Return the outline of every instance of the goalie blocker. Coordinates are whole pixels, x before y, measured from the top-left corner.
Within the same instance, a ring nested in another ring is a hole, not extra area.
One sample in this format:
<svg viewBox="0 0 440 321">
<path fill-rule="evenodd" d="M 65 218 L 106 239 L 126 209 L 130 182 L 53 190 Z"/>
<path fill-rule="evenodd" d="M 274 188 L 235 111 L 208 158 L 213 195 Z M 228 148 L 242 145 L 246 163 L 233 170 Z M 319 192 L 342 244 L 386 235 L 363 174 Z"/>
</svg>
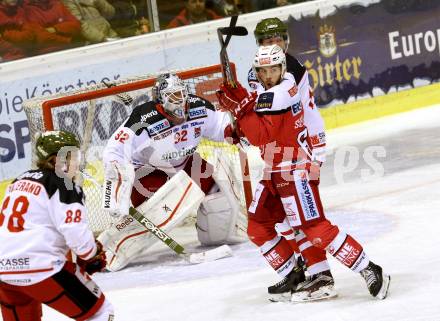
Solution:
<svg viewBox="0 0 440 321">
<path fill-rule="evenodd" d="M 200 207 L 197 217 L 197 231 L 200 242 L 204 245 L 211 245 L 230 244 L 245 241 L 246 237 L 245 229 L 246 223 L 240 214 L 232 188 L 227 186 L 227 182 L 220 180 L 221 176 L 225 177 L 225 173 L 214 176 L 220 191 L 210 195 L 203 200 L 205 195 L 196 183 L 187 175 L 185 171 L 181 170 L 155 192 L 153 196 L 136 208 L 141 213 L 167 233 L 182 222 L 187 216 L 195 212 Z M 108 265 L 107 268 L 111 271 L 120 270 L 148 249 L 159 240 L 156 236 L 149 232 L 140 224 L 130 216 L 122 216 L 119 221 L 101 234 L 98 239 L 102 242 L 106 251 Z"/>
</svg>

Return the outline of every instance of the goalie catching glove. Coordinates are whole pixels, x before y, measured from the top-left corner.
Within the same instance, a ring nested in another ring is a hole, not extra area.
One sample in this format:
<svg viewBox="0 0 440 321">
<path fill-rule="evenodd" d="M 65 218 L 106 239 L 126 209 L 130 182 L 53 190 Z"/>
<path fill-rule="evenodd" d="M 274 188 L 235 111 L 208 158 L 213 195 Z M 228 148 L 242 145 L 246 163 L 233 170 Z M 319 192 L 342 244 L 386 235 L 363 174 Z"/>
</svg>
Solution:
<svg viewBox="0 0 440 321">
<path fill-rule="evenodd" d="M 103 271 L 107 264 L 105 252 L 102 245 L 99 241 L 96 241 L 96 254 L 91 258 L 87 260 L 84 260 L 78 257 L 77 258 L 77 263 L 80 268 L 84 270 L 90 275 L 94 274 L 94 273 Z"/>
<path fill-rule="evenodd" d="M 241 118 L 250 110 L 254 107 L 257 96 L 256 92 L 249 94 L 247 90 L 242 87 L 240 83 L 237 83 L 237 87 L 233 87 L 228 84 L 224 83 L 220 85 L 220 89 L 216 93 L 221 109 L 227 111 L 231 112 L 233 116 L 237 119 Z"/>
</svg>

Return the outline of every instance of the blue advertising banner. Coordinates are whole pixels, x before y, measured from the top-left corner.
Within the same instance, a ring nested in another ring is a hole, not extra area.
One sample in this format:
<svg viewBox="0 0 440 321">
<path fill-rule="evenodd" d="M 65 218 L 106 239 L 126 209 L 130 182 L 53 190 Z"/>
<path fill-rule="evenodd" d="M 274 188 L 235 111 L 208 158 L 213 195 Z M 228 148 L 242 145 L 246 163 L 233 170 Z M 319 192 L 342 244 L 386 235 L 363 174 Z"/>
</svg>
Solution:
<svg viewBox="0 0 440 321">
<path fill-rule="evenodd" d="M 316 101 L 321 108 L 336 101 L 346 102 L 349 98 L 368 94 L 373 95 L 373 88 L 380 88 L 385 94 L 394 86 L 414 86 L 414 79 L 425 79 L 431 82 L 440 80 L 440 0 L 411 0 L 405 1 L 383 0 L 365 7 L 357 4 L 337 8 L 333 13 L 322 18 L 317 11 L 315 15 L 307 16 L 296 19 L 290 16 L 287 22 L 289 30 L 290 40 L 289 53 L 297 57 L 309 71 L 311 84 L 314 89 Z"/>
</svg>

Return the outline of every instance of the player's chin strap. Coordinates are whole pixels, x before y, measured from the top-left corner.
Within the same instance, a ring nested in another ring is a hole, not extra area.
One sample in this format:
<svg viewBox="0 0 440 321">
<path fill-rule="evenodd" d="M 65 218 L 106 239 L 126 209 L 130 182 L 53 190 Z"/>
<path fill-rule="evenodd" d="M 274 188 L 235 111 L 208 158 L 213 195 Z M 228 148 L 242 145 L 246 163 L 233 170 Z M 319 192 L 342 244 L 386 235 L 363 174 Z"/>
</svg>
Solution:
<svg viewBox="0 0 440 321">
<path fill-rule="evenodd" d="M 183 246 L 176 241 L 160 228 L 136 209 L 130 206 L 129 213 L 129 217 L 134 219 L 147 230 L 173 250 L 173 251 L 181 256 L 190 263 L 197 264 L 216 260 L 227 257 L 232 255 L 232 249 L 227 245 L 223 245 L 214 249 L 201 252 L 193 253 L 187 252 Z M 85 172 L 80 172 L 84 177 L 84 178 L 89 180 L 94 184 L 101 188 L 102 187 L 92 176 Z M 179 171 L 170 181 L 174 180 L 179 180 L 181 175 L 189 176 L 183 171 Z M 194 188 L 198 188 L 197 184 L 193 184 Z M 200 192 L 203 193 L 199 188 Z"/>
</svg>

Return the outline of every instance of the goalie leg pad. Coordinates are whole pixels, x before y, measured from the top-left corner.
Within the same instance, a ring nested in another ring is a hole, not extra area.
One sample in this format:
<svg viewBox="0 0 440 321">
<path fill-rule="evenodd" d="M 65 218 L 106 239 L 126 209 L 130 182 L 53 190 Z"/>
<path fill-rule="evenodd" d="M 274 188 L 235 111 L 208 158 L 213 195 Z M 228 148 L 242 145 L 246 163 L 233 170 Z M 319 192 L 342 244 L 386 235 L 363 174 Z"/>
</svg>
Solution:
<svg viewBox="0 0 440 321">
<path fill-rule="evenodd" d="M 206 196 L 201 205 L 197 214 L 197 222 L 196 226 L 197 230 L 198 238 L 202 245 L 211 245 L 234 244 L 243 242 L 247 240 L 246 227 L 246 222 L 239 222 L 240 213 L 238 211 L 238 207 L 232 208 L 226 196 L 221 191 L 213 194 Z"/>
<path fill-rule="evenodd" d="M 211 245 L 232 244 L 247 241 L 247 209 L 241 206 L 241 196 L 239 184 L 241 178 L 234 175 L 234 167 L 236 164 L 230 162 L 223 153 L 216 154 L 218 164 L 212 176 L 217 186 L 220 191 L 207 196 L 200 207 L 197 216 L 197 224 L 196 224 L 199 241 L 204 245 Z"/>
<path fill-rule="evenodd" d="M 183 171 L 180 171 L 167 182 L 147 201 L 137 207 L 137 210 L 143 214 L 166 233 L 167 233 L 197 209 L 204 196 L 204 194 L 195 182 Z M 159 240 L 153 234 L 149 232 L 131 216 L 124 216 L 122 219 L 101 234 L 98 239 L 104 246 L 106 253 L 108 263 L 107 268 L 111 271 L 116 271 L 121 269 L 136 258 L 139 254 L 144 252 Z"/>
</svg>

